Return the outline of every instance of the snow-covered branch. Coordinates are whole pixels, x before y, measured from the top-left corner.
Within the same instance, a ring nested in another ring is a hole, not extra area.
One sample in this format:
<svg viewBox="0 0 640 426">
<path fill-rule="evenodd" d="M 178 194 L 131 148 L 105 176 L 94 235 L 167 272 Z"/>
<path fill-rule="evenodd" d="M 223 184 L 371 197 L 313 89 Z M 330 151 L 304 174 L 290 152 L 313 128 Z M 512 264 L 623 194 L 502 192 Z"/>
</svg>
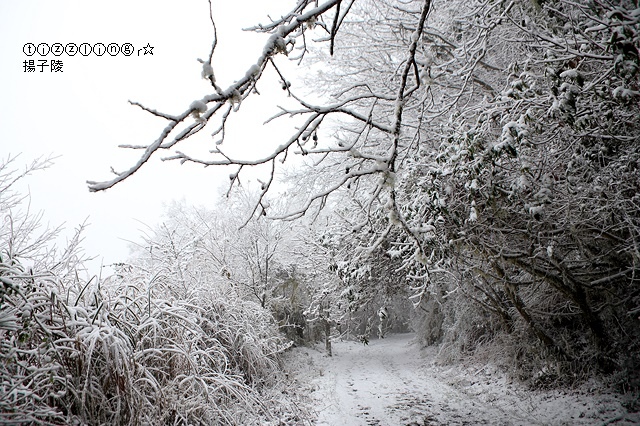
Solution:
<svg viewBox="0 0 640 426">
<path fill-rule="evenodd" d="M 89 190 L 94 192 L 108 189 L 132 176 L 160 149 L 168 149 L 202 130 L 227 101 L 236 104 L 248 97 L 273 56 L 280 53 L 287 54 L 288 44 L 295 44 L 295 38 L 301 36 L 307 23 L 316 20 L 339 3 L 339 0 L 330 0 L 318 5 L 311 1 L 302 1 L 285 17 L 266 27 L 256 27 L 255 30 L 268 31 L 273 33 L 265 45 L 262 53 L 241 78 L 224 90 L 220 89 L 216 84 L 211 62 L 203 61 L 203 78 L 209 79 L 216 90 L 215 94 L 206 95 L 200 100 L 194 101 L 187 110 L 177 116 L 161 113 L 137 103 L 132 103 L 155 115 L 170 121 L 155 142 L 145 147 L 143 155 L 132 167 L 125 171 L 117 173 L 115 178 L 105 181 L 88 181 Z M 288 147 L 277 150 L 274 154 L 260 160 L 235 163 L 223 155 L 224 160 L 198 160 L 188 155 L 178 152 L 166 159 L 178 159 L 183 162 L 192 161 L 208 165 L 227 164 L 259 164 L 267 162 L 274 158 Z M 176 135 L 172 141 L 166 142 L 168 137 L 191 116 L 196 119 L 194 123 L 188 125 Z M 217 41 L 215 33 L 214 40 L 210 56 L 211 57 Z M 141 148 L 141 146 L 125 145 L 127 147 Z M 217 130 L 214 134 L 221 133 Z"/>
</svg>

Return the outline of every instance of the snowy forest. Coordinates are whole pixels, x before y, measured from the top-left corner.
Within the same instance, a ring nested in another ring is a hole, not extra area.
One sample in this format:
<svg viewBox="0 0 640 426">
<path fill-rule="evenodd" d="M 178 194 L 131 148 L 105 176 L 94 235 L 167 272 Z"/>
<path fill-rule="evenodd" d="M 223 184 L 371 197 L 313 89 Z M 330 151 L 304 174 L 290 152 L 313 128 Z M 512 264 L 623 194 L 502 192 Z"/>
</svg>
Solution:
<svg viewBox="0 0 640 426">
<path fill-rule="evenodd" d="M 128 169 L 103 180 L 87 182 L 90 191 L 116 191 L 153 159 L 223 169 L 230 175 L 215 210 L 175 202 L 125 260 L 114 265 L 113 275 L 83 278 L 82 225 L 64 250 L 51 248 L 58 229 L 47 229 L 15 185 L 50 164 L 38 159 L 23 171 L 10 156 L 0 163 L 0 424 L 238 425 L 313 425 L 318 404 L 309 399 L 310 389 L 295 384 L 291 367 L 306 355 L 295 350 L 317 351 L 327 366 L 340 357 L 335 345 L 350 340 L 366 351 L 400 333 L 414 333 L 414 345 L 430 350 L 439 366 L 470 366 L 477 373 L 488 366 L 528 391 L 572 390 L 594 383 L 624 399 L 627 414 L 563 424 L 630 424 L 640 420 L 640 137 L 640 7 L 637 0 L 294 0 L 289 12 L 278 11 L 248 30 L 266 34 L 264 50 L 234 82 L 216 80 L 216 44 L 216 11 L 209 1 L 212 32 L 211 50 L 203 53 L 201 76 L 211 87 L 201 98 L 166 113 L 142 102 L 131 105 L 156 117 L 159 124 L 155 141 L 125 141 L 119 145 L 139 158 Z M 272 103 L 272 119 L 289 125 L 289 132 L 276 135 L 277 143 L 255 149 L 234 137 L 232 122 L 259 127 L 243 109 L 273 86 L 283 95 Z M 424 417 L 412 424 L 445 424 L 443 417 Z M 498 424 L 530 424 L 525 420 Z"/>
</svg>

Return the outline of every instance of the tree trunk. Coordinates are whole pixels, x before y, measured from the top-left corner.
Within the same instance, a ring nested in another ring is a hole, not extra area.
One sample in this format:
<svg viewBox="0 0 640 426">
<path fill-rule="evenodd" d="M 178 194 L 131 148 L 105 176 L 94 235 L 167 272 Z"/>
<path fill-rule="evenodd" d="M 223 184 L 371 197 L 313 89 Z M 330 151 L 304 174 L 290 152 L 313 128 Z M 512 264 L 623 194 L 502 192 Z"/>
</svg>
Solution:
<svg viewBox="0 0 640 426">
<path fill-rule="evenodd" d="M 493 264 L 494 268 L 498 274 L 504 281 L 504 288 L 509 299 L 513 304 L 520 315 L 527 324 L 536 337 L 545 345 L 545 347 L 553 353 L 560 356 L 568 361 L 569 357 L 567 354 L 535 321 L 529 314 L 526 309 L 524 303 L 517 293 L 517 287 L 509 281 L 503 268 L 497 262 Z"/>
<path fill-rule="evenodd" d="M 325 343 L 325 347 L 327 355 L 330 357 L 332 356 L 331 340 L 330 336 L 331 332 L 331 328 L 330 321 L 326 318 L 322 321 L 324 321 Z"/>
<path fill-rule="evenodd" d="M 555 354 L 560 356 L 567 361 L 569 358 L 565 351 L 536 323 L 526 310 L 523 302 L 517 294 L 516 286 L 506 282 L 505 287 L 509 297 L 518 312 L 536 336 L 545 346 L 549 350 Z"/>
</svg>

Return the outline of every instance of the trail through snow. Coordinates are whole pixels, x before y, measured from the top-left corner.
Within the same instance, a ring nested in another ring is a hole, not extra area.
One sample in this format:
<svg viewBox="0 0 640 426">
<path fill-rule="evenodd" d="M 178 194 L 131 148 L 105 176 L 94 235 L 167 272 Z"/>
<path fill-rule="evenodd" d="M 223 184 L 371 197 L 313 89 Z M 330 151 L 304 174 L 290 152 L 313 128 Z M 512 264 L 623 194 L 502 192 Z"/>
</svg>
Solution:
<svg viewBox="0 0 640 426">
<path fill-rule="evenodd" d="M 368 347 L 358 342 L 333 342 L 334 357 L 326 357 L 320 349 L 298 348 L 294 369 L 301 389 L 310 391 L 317 414 L 316 424 L 320 426 L 432 425 L 573 425 L 609 424 L 622 425 L 640 424 L 639 413 L 629 413 L 622 404 L 625 398 L 614 394 L 591 392 L 587 389 L 572 392 L 554 391 L 531 392 L 519 384 L 511 383 L 502 375 L 487 368 L 476 369 L 459 365 L 452 368 L 440 367 L 431 362 L 436 349 L 420 350 L 411 333 L 371 341 Z"/>
</svg>

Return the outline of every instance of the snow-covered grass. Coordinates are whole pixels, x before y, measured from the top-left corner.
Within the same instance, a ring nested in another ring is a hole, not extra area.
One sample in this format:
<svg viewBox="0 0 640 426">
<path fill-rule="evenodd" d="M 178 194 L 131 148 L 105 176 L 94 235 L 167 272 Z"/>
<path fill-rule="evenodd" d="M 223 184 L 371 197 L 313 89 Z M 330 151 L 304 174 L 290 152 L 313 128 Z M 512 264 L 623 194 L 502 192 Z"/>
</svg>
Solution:
<svg viewBox="0 0 640 426">
<path fill-rule="evenodd" d="M 443 366 L 435 363 L 438 347 L 420 348 L 412 334 L 401 334 L 378 340 L 371 340 L 369 345 L 351 341 L 333 342 L 333 357 L 327 357 L 320 348 L 297 348 L 292 352 L 290 366 L 297 387 L 304 392 L 310 392 L 317 412 L 317 425 L 473 425 L 478 424 L 501 425 L 600 425 L 604 424 L 627 425 L 640 423 L 640 415 L 637 411 L 637 395 L 635 395 L 636 413 L 633 408 L 633 396 L 610 393 L 600 384 L 590 382 L 573 390 L 530 390 L 519 383 L 511 381 L 494 367 L 460 363 Z"/>
<path fill-rule="evenodd" d="M 25 271 L 15 264 L 10 267 L 4 255 L 0 272 L 4 289 L 1 311 L 0 336 L 2 347 L 0 374 L 0 423 L 85 424 L 250 424 L 258 419 L 274 420 L 273 409 L 281 410 L 282 397 L 276 400 L 267 397 L 280 379 L 277 355 L 286 347 L 268 313 L 255 304 L 234 299 L 234 294 L 213 289 L 196 291 L 191 300 L 172 300 L 157 297 L 148 289 L 133 286 L 109 287 L 109 283 L 102 282 L 103 289 L 91 282 L 81 286 L 68 283 L 44 272 Z"/>
</svg>

